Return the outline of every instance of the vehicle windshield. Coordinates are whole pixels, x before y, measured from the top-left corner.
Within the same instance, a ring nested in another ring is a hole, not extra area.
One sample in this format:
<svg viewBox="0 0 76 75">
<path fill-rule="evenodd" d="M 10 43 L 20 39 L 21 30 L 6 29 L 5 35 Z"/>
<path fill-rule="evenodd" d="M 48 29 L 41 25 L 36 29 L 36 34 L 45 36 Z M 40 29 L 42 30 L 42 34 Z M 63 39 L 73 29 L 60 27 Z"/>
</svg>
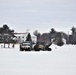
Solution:
<svg viewBox="0 0 76 75">
<path fill-rule="evenodd" d="M 23 46 L 28 45 L 30 45 L 30 43 L 22 43 Z"/>
</svg>

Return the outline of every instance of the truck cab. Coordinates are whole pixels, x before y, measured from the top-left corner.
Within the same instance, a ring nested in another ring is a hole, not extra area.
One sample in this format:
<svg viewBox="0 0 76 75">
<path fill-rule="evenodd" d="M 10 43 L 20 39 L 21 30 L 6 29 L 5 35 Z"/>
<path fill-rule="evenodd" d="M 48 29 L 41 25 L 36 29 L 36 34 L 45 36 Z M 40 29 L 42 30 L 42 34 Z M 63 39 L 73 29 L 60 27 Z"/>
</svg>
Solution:
<svg viewBox="0 0 76 75">
<path fill-rule="evenodd" d="M 31 51 L 32 47 L 32 43 L 29 41 L 25 41 L 26 42 L 22 42 L 20 45 L 20 51 L 25 51 L 23 50 L 27 51 Z"/>
</svg>

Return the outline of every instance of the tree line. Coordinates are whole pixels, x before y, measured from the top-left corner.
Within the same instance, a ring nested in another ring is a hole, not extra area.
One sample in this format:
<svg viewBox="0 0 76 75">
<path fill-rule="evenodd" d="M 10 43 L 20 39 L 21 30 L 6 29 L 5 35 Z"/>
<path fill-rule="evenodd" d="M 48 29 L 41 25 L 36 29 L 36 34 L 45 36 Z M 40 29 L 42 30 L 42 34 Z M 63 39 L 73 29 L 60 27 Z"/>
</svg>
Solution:
<svg viewBox="0 0 76 75">
<path fill-rule="evenodd" d="M 71 28 L 72 33 L 70 34 L 66 34 L 65 32 L 61 32 L 57 31 L 53 28 L 51 28 L 51 30 L 47 33 L 43 33 L 42 35 L 39 31 L 38 33 L 38 30 L 36 30 L 32 33 L 36 36 L 37 36 L 37 42 L 46 42 L 44 43 L 48 44 L 53 41 L 55 44 L 59 45 L 63 45 L 64 44 L 62 40 L 64 38 L 66 40 L 66 44 L 76 44 L 76 28 L 74 27 Z M 17 41 L 12 39 L 17 36 L 14 35 L 14 29 L 10 29 L 8 25 L 6 24 L 5 24 L 1 27 L 0 28 L 0 43 L 17 43 L 15 42 Z M 32 41 L 30 32 L 27 37 L 27 40 L 31 40 Z"/>
</svg>

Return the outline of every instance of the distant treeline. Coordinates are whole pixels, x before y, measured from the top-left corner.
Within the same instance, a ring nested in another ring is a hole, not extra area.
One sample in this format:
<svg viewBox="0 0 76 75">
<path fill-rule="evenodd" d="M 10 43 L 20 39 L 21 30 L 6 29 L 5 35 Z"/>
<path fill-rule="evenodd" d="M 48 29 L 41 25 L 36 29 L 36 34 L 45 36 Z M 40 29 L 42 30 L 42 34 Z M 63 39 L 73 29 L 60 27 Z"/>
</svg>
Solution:
<svg viewBox="0 0 76 75">
<path fill-rule="evenodd" d="M 41 34 L 37 31 L 39 30 L 35 30 L 34 32 L 34 35 L 37 36 L 37 41 L 41 41 L 47 43 L 53 42 L 58 45 L 58 44 L 61 45 L 63 44 L 63 39 L 65 39 L 67 45 L 68 44 L 76 44 L 76 28 L 74 27 L 71 28 L 72 33 L 70 35 L 65 33 L 66 32 L 59 32 L 57 31 L 53 28 L 50 29 L 52 30 L 48 32 L 50 33 L 45 33 Z"/>
<path fill-rule="evenodd" d="M 35 30 L 33 33 L 36 37 L 37 35 L 37 42 L 45 42 L 47 44 L 51 42 L 52 43 L 53 42 L 58 45 L 59 44 L 63 44 L 62 40 L 65 39 L 66 40 L 66 44 L 76 44 L 76 28 L 74 27 L 71 28 L 72 33 L 70 35 L 65 33 L 64 31 L 62 32 L 57 31 L 53 28 L 51 28 L 51 29 L 48 33 L 44 33 L 42 34 L 37 31 L 39 30 Z M 17 36 L 14 35 L 14 30 L 9 28 L 10 27 L 6 24 L 5 24 L 1 27 L 0 28 L 0 43 L 16 43 L 16 40 L 12 39 Z"/>
</svg>

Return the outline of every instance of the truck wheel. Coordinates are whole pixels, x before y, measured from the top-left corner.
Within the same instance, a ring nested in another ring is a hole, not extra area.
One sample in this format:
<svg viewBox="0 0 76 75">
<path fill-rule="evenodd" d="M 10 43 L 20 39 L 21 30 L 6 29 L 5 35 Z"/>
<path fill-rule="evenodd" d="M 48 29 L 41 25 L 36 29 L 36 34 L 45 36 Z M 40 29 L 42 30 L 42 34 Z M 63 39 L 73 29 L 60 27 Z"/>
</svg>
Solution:
<svg viewBox="0 0 76 75">
<path fill-rule="evenodd" d="M 25 51 L 22 49 L 20 49 L 20 51 Z"/>
<path fill-rule="evenodd" d="M 40 48 L 39 50 L 38 45 L 35 45 L 34 48 L 35 51 L 40 51 Z"/>
<path fill-rule="evenodd" d="M 35 51 L 40 51 L 40 49 L 35 49 Z"/>
<path fill-rule="evenodd" d="M 28 51 L 31 51 L 30 47 L 29 49 L 28 47 Z"/>
<path fill-rule="evenodd" d="M 29 48 L 27 49 L 24 50 L 26 51 L 31 51 L 31 49 Z"/>
<path fill-rule="evenodd" d="M 35 51 L 40 51 L 40 49 L 38 48 L 34 48 Z"/>
<path fill-rule="evenodd" d="M 53 49 L 49 48 L 48 47 L 48 51 L 51 51 Z"/>
</svg>

